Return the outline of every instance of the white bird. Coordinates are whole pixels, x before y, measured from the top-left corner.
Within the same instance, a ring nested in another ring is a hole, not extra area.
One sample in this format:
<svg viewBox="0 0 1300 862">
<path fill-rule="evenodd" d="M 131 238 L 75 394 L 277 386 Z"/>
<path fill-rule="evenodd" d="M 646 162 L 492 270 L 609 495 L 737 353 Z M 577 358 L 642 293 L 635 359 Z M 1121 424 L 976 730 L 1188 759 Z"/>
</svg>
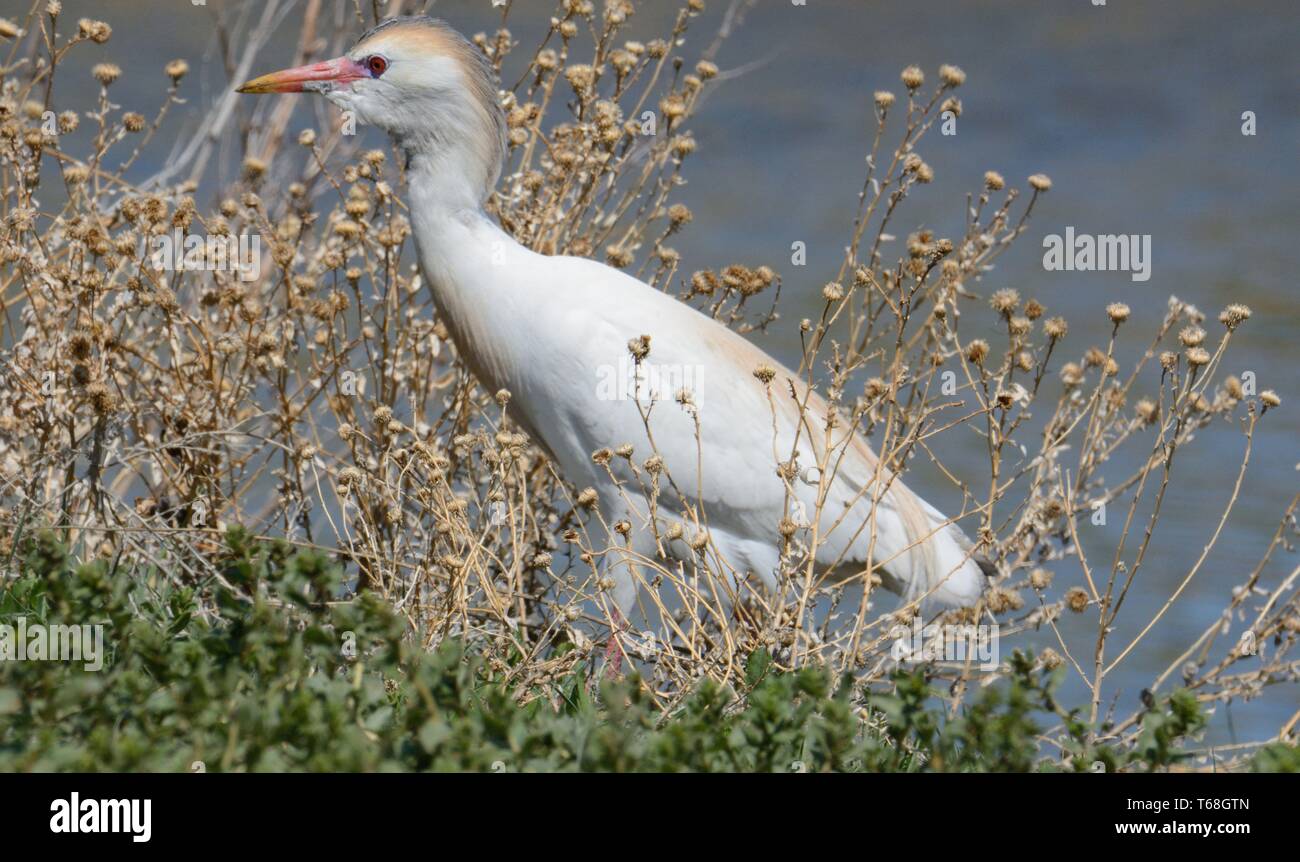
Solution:
<svg viewBox="0 0 1300 862">
<path fill-rule="evenodd" d="M 423 16 L 391 19 L 365 33 L 351 51 L 337 59 L 262 76 L 238 88 L 246 93 L 317 92 L 365 123 L 385 129 L 406 157 L 412 227 L 422 271 L 459 353 L 488 391 L 509 390 L 511 414 L 577 487 L 594 487 L 607 522 L 629 521 L 631 554 L 607 564 L 616 604 L 627 617 L 638 592 L 634 555 L 692 554 L 681 542 L 656 542 L 678 522 L 689 539 L 702 528 L 733 579 L 754 578 L 771 588 L 781 562 L 780 523 L 794 511 L 818 516 L 816 563 L 831 579 L 860 578 L 874 564 L 888 589 L 931 607 L 971 606 L 982 594 L 987 567 L 960 529 L 883 468 L 865 440 L 841 421 L 832 433 L 833 468 L 823 476 L 815 468 L 826 449 L 827 403 L 794 374 L 742 336 L 673 297 L 613 268 L 585 258 L 540 255 L 515 241 L 483 210 L 506 157 L 506 126 L 493 69 L 479 51 L 446 23 Z M 659 369 L 698 369 L 691 381 L 692 409 L 683 409 L 670 395 L 643 415 L 646 401 L 611 398 L 601 381 L 629 361 L 629 342 L 650 334 L 648 363 Z M 642 459 L 656 452 L 675 487 L 664 487 L 651 520 L 645 498 L 624 459 L 615 457 L 605 467 L 593 461 L 593 451 L 628 443 Z M 788 482 L 775 469 L 797 451 L 801 474 Z M 762 365 L 776 370 L 769 388 L 753 373 Z"/>
</svg>

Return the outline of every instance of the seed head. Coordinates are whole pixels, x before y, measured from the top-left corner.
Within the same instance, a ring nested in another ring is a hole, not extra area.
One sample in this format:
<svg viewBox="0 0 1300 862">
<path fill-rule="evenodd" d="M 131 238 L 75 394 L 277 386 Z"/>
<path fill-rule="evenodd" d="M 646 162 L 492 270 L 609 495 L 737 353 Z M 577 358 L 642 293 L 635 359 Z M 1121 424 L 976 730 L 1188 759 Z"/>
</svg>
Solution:
<svg viewBox="0 0 1300 862">
<path fill-rule="evenodd" d="M 1009 317 L 1011 313 L 1018 307 L 1020 299 L 1018 292 L 1014 289 L 1010 288 L 1005 288 L 994 292 L 990 298 L 990 306 L 1005 317 Z"/>
<path fill-rule="evenodd" d="M 1028 181 L 1031 187 L 1037 191 L 1044 192 L 1051 188 L 1052 182 L 1050 178 L 1044 174 L 1036 174 L 1029 177 Z"/>
<path fill-rule="evenodd" d="M 79 35 L 100 44 L 107 42 L 111 36 L 112 31 L 111 26 L 104 22 L 86 18 L 81 18 L 78 23 Z"/>
<path fill-rule="evenodd" d="M 243 163 L 243 171 L 244 175 L 248 180 L 253 181 L 258 179 L 266 172 L 267 168 L 266 162 L 254 156 L 248 156 Z"/>
<path fill-rule="evenodd" d="M 1266 409 L 1280 406 L 1281 400 L 1275 391 L 1271 390 L 1266 390 L 1260 393 L 1260 400 Z"/>
<path fill-rule="evenodd" d="M 773 380 L 776 374 L 775 368 L 768 364 L 764 364 L 759 366 L 754 370 L 753 375 L 763 383 L 768 384 Z"/>
<path fill-rule="evenodd" d="M 92 69 L 92 75 L 102 86 L 107 87 L 114 83 L 121 76 L 121 69 L 117 65 L 110 63 L 101 63 L 95 65 Z"/>
<path fill-rule="evenodd" d="M 967 345 L 966 356 L 969 362 L 978 365 L 982 365 L 988 354 L 989 350 L 989 345 L 984 339 L 975 339 Z"/>
<path fill-rule="evenodd" d="M 675 120 L 681 117 L 686 113 L 687 107 L 686 102 L 681 98 L 677 96 L 670 96 L 660 101 L 659 105 L 661 113 L 669 120 Z"/>
<path fill-rule="evenodd" d="M 990 612 L 997 614 L 1018 610 L 1023 607 L 1023 599 L 1017 592 L 1001 587 L 993 587 L 987 591 L 985 598 L 986 604 Z"/>
<path fill-rule="evenodd" d="M 1130 315 L 1130 308 L 1127 304 L 1116 302 L 1108 305 L 1106 309 L 1107 315 L 1114 324 L 1119 325 L 1126 321 Z"/>
<path fill-rule="evenodd" d="M 1072 612 L 1077 613 L 1082 613 L 1087 607 L 1089 603 L 1089 598 L 1087 592 L 1080 587 L 1076 586 L 1067 591 L 1065 598 L 1067 605 Z"/>
<path fill-rule="evenodd" d="M 894 104 L 895 100 L 894 93 L 887 91 L 881 90 L 874 93 L 874 101 L 877 107 L 884 111 Z"/>
<path fill-rule="evenodd" d="M 1248 306 L 1238 303 L 1234 303 L 1226 307 L 1219 315 L 1219 319 L 1230 331 L 1234 330 L 1242 323 L 1250 317 L 1252 312 Z"/>
<path fill-rule="evenodd" d="M 1033 588 L 1037 590 L 1042 590 L 1047 588 L 1051 583 L 1053 578 L 1053 574 L 1049 569 L 1039 567 L 1032 570 L 1029 577 L 1030 583 Z"/>
<path fill-rule="evenodd" d="M 945 64 L 940 66 L 939 73 L 941 80 L 945 86 L 955 88 L 960 86 L 966 81 L 966 73 L 960 68 L 953 65 Z"/>
<path fill-rule="evenodd" d="M 1083 370 L 1079 364 L 1072 362 L 1064 364 L 1060 372 L 1060 376 L 1063 383 L 1067 386 L 1075 386 L 1081 384 L 1084 379 L 1084 374 Z"/>
<path fill-rule="evenodd" d="M 576 64 L 568 67 L 565 71 L 565 77 L 577 95 L 581 97 L 590 90 L 595 81 L 595 71 L 590 65 Z"/>
<path fill-rule="evenodd" d="M 1189 366 L 1195 368 L 1207 365 L 1211 361 L 1211 356 L 1208 351 L 1203 348 L 1198 347 L 1187 350 L 1186 355 Z"/>
<path fill-rule="evenodd" d="M 1005 179 L 1000 173 L 990 170 L 985 173 L 984 178 L 984 184 L 989 190 L 996 191 L 1003 189 L 1005 185 Z"/>
<path fill-rule="evenodd" d="M 920 68 L 916 66 L 909 66 L 903 70 L 900 77 L 907 89 L 914 91 L 923 85 L 924 81 L 924 74 Z"/>
<path fill-rule="evenodd" d="M 183 59 L 174 59 L 167 64 L 164 70 L 166 75 L 172 80 L 173 84 L 177 83 L 188 73 L 189 69 L 188 63 Z"/>
<path fill-rule="evenodd" d="M 628 345 L 629 352 L 635 360 L 639 361 L 644 359 L 649 355 L 650 349 L 651 336 L 647 334 L 642 335 L 629 340 Z"/>
<path fill-rule="evenodd" d="M 633 260 L 633 251 L 623 246 L 611 245 L 606 248 L 606 260 L 608 264 L 616 268 L 623 268 L 629 266 Z"/>
<path fill-rule="evenodd" d="M 1184 347 L 1192 348 L 1201 346 L 1206 336 L 1206 332 L 1198 326 L 1193 325 L 1185 328 L 1180 332 L 1179 338 Z"/>
<path fill-rule="evenodd" d="M 76 332 L 69 338 L 68 345 L 68 352 L 71 357 L 76 360 L 85 360 L 90 356 L 93 344 L 90 336 L 85 332 Z"/>
</svg>

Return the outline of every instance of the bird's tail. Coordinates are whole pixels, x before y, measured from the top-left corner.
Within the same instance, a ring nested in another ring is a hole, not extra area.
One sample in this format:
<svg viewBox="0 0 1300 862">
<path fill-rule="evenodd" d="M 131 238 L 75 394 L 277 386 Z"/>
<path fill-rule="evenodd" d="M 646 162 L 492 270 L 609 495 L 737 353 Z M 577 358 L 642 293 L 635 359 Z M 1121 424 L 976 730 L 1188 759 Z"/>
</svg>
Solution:
<svg viewBox="0 0 1300 862">
<path fill-rule="evenodd" d="M 946 608 L 972 606 L 981 596 L 992 567 L 978 554 L 971 541 L 958 526 L 895 478 L 887 495 L 888 502 L 900 521 L 909 548 L 895 562 L 884 567 L 894 578 L 905 601 L 921 600 L 923 608 Z"/>
</svg>

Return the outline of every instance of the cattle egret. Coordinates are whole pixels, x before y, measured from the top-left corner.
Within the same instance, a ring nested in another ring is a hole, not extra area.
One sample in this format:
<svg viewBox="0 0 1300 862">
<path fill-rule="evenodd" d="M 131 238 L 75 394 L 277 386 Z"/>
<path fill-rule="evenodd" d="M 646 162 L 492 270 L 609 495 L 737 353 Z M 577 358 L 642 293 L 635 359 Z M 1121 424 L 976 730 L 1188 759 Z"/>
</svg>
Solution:
<svg viewBox="0 0 1300 862">
<path fill-rule="evenodd" d="M 826 432 L 827 403 L 793 373 L 739 334 L 658 289 L 592 259 L 536 254 L 503 231 L 484 210 L 506 156 L 506 125 L 493 68 L 473 45 L 445 23 L 428 17 L 391 18 L 366 33 L 344 57 L 257 77 L 238 89 L 247 93 L 318 92 L 360 121 L 385 129 L 407 160 L 411 221 L 419 262 L 459 354 L 488 391 L 509 390 L 509 413 L 558 465 L 567 482 L 595 489 L 603 518 L 631 525 L 623 543 L 604 557 L 615 604 L 626 617 L 638 593 L 636 558 L 689 557 L 702 549 L 725 568 L 733 597 L 742 580 L 774 586 L 780 565 L 781 523 L 798 512 L 815 519 L 817 572 L 833 579 L 861 578 L 873 565 L 887 588 L 931 608 L 973 605 L 981 595 L 988 567 L 959 528 L 882 467 L 864 439 L 841 422 Z M 611 393 L 601 380 L 628 363 L 630 346 L 649 347 L 642 362 L 659 369 L 689 370 L 689 404 L 672 394 L 655 403 Z M 593 458 L 593 452 L 630 443 L 640 460 L 658 454 L 664 483 L 651 514 L 630 458 Z M 675 523 L 683 526 L 683 539 L 663 541 Z M 831 469 L 819 470 L 831 436 Z M 798 472 L 775 468 L 796 459 Z"/>
</svg>

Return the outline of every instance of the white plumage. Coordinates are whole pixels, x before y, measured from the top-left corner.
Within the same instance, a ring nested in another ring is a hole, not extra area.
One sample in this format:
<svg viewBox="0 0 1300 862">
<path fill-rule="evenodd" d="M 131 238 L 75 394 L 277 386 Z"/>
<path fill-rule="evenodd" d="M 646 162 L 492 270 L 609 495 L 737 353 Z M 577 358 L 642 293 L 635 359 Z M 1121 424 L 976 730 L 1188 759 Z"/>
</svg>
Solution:
<svg viewBox="0 0 1300 862">
<path fill-rule="evenodd" d="M 510 391 L 509 412 L 558 464 L 562 476 L 578 488 L 594 487 L 606 521 L 630 521 L 632 556 L 690 555 L 685 543 L 657 541 L 678 521 L 688 539 L 701 528 L 687 512 L 698 501 L 712 554 L 727 568 L 727 591 L 745 577 L 773 585 L 782 543 L 778 527 L 784 518 L 815 517 L 822 492 L 821 516 L 805 536 L 816 534 L 818 571 L 834 578 L 861 576 L 875 559 L 887 586 L 905 597 L 943 606 L 973 605 L 982 592 L 984 574 L 966 535 L 881 466 L 866 443 L 842 422 L 830 430 L 831 468 L 822 476 L 815 469 L 827 447 L 826 404 L 790 372 L 746 339 L 681 302 L 613 268 L 586 259 L 541 255 L 522 246 L 497 226 L 481 207 L 497 180 L 504 150 L 502 117 L 489 69 L 472 46 L 447 26 L 426 17 L 389 21 L 364 36 L 346 58 L 262 77 L 240 88 L 250 92 L 319 91 L 360 119 L 387 129 L 408 157 L 410 212 L 421 267 L 458 350 L 485 387 Z M 609 377 L 629 362 L 629 341 L 650 335 L 646 364 L 688 381 L 693 408 L 676 403 L 675 392 L 660 392 L 658 401 L 610 398 Z M 622 457 L 596 464 L 592 452 L 631 443 L 637 463 L 657 453 L 664 464 L 653 525 L 642 486 Z M 617 604 L 628 613 L 638 583 L 624 561 L 610 564 Z M 802 473 L 787 482 L 776 468 L 795 454 Z M 767 386 L 753 372 L 765 364 L 777 372 Z"/>
</svg>

